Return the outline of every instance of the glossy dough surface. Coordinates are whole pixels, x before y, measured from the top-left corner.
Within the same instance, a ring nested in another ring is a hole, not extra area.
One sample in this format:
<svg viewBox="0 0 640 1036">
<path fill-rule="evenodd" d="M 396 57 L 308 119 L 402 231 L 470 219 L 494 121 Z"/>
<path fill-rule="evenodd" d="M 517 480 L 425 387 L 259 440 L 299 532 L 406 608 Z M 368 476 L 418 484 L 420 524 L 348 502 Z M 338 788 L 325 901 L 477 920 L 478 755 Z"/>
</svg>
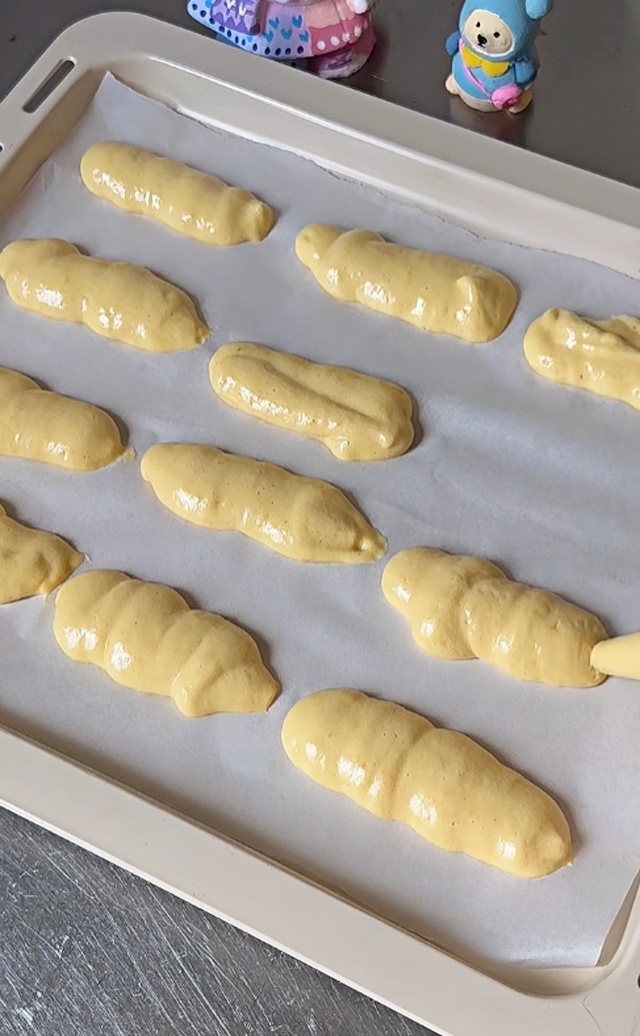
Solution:
<svg viewBox="0 0 640 1036">
<path fill-rule="evenodd" d="M 510 321 L 517 303 L 517 292 L 513 283 L 497 271 L 450 256 L 421 251 L 386 242 L 376 233 L 366 230 L 348 230 L 323 224 L 304 227 L 296 239 L 296 253 L 301 262 L 310 269 L 320 285 L 336 299 L 349 302 L 355 301 L 372 310 L 399 318 L 424 331 L 453 335 L 468 342 L 486 343 L 500 335 Z"/>
<path fill-rule="evenodd" d="M 568 310 L 556 308 L 548 311 L 530 325 L 524 340 L 524 353 L 529 364 L 535 372 L 548 379 L 624 402 L 640 410 L 640 319 L 621 315 L 604 321 L 589 321 Z"/>
<path fill-rule="evenodd" d="M 220 616 L 206 611 L 191 609 L 180 595 L 170 587 L 133 579 L 120 572 L 108 570 L 95 570 L 77 576 L 58 591 L 55 602 L 54 635 L 61 649 L 73 660 L 98 665 L 118 684 L 132 689 L 171 697 L 184 716 L 199 717 L 220 712 L 248 712 L 265 711 L 277 696 L 279 685 L 263 664 L 257 645 L 248 633 Z"/>
<path fill-rule="evenodd" d="M 339 489 L 327 482 L 294 474 L 276 465 L 224 452 L 212 446 L 172 443 L 153 446 L 142 456 L 141 475 L 150 484 L 161 503 L 175 514 L 199 526 L 220 531 L 238 531 L 279 554 L 298 561 L 356 564 L 375 560 L 386 552 L 386 540 L 366 520 Z"/>
<path fill-rule="evenodd" d="M 550 592 L 509 580 L 496 566 L 480 558 L 450 555 L 436 549 L 416 547 L 396 554 L 386 565 L 382 579 L 382 586 L 386 599 L 409 621 L 414 639 L 426 653 L 449 659 L 480 658 L 518 679 L 568 687 L 592 687 L 604 681 L 604 674 L 591 666 L 591 652 L 594 645 L 607 638 L 606 630 L 595 616 Z"/>
<path fill-rule="evenodd" d="M 464 734 L 434 727 L 428 720 L 391 702 L 375 699 L 354 690 L 327 690 L 310 695 L 295 704 L 284 720 L 281 739 L 290 761 L 319 784 L 348 796 L 358 805 L 381 818 L 403 822 L 434 845 L 469 856 L 520 877 L 540 877 L 561 868 L 572 860 L 572 843 L 568 822 L 553 798 L 497 759 Z"/>
<path fill-rule="evenodd" d="M 219 179 L 175 161 L 126 144 L 108 141 L 95 144 L 84 154 L 81 163 L 81 176 L 86 187 L 95 195 L 130 213 L 144 214 L 182 234 L 208 244 L 224 246 L 250 241 L 260 241 L 268 234 L 274 223 L 274 215 L 270 207 L 245 190 L 228 185 Z"/>
<path fill-rule="evenodd" d="M 110 464 L 125 452 L 117 425 L 109 415 L 97 407 L 41 388 L 30 378 L 15 371 L 0 367 L 0 455 L 39 461 L 75 471 L 92 471 Z"/>
<path fill-rule="evenodd" d="M 235 408 L 269 423 L 321 442 L 339 459 L 347 461 L 369 461 L 396 457 L 407 451 L 413 441 L 412 402 L 407 392 L 393 383 L 342 367 L 321 364 L 256 344 L 233 342 L 218 348 L 210 363 L 209 374 L 212 387 L 218 396 Z"/>
<path fill-rule="evenodd" d="M 210 332 L 200 319 L 190 298 L 180 289 L 151 273 L 148 269 L 125 262 L 105 260 L 82 255 L 75 246 L 63 240 L 15 240 L 0 252 L 0 274 L 13 301 L 26 310 L 56 319 L 84 325 L 105 338 L 151 352 L 164 353 L 195 348 L 206 340 Z"/>
<path fill-rule="evenodd" d="M 65 580 L 84 560 L 83 556 L 55 534 L 29 528 L 7 516 L 4 508 L 0 504 L 0 604 L 18 600 L 38 594 L 47 594 Z"/>
</svg>

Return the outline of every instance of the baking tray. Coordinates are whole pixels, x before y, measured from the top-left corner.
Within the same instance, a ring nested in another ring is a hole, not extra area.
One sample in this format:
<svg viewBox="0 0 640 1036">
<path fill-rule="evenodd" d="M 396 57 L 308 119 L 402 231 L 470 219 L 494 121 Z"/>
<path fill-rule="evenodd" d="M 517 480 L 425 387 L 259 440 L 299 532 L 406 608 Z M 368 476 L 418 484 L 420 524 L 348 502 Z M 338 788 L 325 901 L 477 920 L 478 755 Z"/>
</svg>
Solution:
<svg viewBox="0 0 640 1036">
<path fill-rule="evenodd" d="M 640 272 L 640 205 L 637 191 L 474 136 L 459 130 L 250 57 L 140 16 L 103 14 L 69 29 L 31 70 L 0 108 L 0 205 L 7 204 L 66 135 L 87 106 L 107 69 L 136 89 L 215 126 L 297 152 L 336 172 L 363 180 L 488 236 L 496 237 L 494 213 L 500 211 L 510 240 L 589 258 L 636 277 Z M 489 1033 L 609 1033 L 624 1036 L 635 1031 L 638 1014 L 638 914 L 634 888 L 608 938 L 599 968 L 535 971 L 503 969 L 488 976 L 276 865 L 8 730 L 0 730 L 0 794 L 3 804 L 180 895 L 437 1030 L 455 1036 Z M 33 99 L 53 72 L 59 84 L 38 106 Z"/>
</svg>

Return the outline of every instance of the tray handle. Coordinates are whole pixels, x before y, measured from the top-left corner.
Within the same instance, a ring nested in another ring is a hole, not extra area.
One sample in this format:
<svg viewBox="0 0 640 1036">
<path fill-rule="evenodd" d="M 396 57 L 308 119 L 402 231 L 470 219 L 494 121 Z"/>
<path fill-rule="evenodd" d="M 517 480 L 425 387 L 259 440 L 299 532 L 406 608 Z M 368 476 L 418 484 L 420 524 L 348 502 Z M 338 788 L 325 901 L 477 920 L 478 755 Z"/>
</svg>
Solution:
<svg viewBox="0 0 640 1036">
<path fill-rule="evenodd" d="M 51 57 L 45 56 L 37 61 L 19 81 L 0 104 L 0 171 L 11 162 L 13 155 L 34 131 L 34 121 L 42 122 L 57 104 L 59 90 L 64 82 L 66 90 L 70 87 L 69 77 L 76 78 L 78 71 L 78 60 L 71 54 L 51 64 Z"/>
<path fill-rule="evenodd" d="M 70 50 L 61 48 L 56 56 L 46 53 L 34 64 L 0 104 L 0 210 L 5 209 L 61 142 L 89 104 L 101 76 L 100 71 L 88 76 L 86 64 Z M 63 109 L 53 118 L 49 118 L 55 108 Z"/>
</svg>

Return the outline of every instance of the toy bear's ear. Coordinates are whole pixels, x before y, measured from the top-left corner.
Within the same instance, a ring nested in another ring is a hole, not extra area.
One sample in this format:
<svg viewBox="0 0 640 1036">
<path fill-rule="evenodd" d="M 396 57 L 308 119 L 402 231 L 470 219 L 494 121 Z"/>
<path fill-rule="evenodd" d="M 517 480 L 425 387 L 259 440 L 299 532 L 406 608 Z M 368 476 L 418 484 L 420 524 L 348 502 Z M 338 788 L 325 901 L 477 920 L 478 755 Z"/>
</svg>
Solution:
<svg viewBox="0 0 640 1036">
<path fill-rule="evenodd" d="M 533 20 L 539 20 L 549 13 L 553 4 L 553 0 L 525 0 L 525 9 L 528 16 Z"/>
</svg>

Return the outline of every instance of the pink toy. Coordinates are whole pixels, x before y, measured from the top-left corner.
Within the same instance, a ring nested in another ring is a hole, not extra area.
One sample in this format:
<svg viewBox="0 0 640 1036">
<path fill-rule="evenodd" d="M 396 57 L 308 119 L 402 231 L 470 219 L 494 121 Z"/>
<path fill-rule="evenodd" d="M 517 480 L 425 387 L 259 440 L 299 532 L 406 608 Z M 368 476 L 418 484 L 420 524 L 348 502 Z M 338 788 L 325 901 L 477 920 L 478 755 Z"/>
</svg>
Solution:
<svg viewBox="0 0 640 1036">
<path fill-rule="evenodd" d="M 343 78 L 357 72 L 368 59 L 376 42 L 370 14 L 376 0 L 189 0 L 187 8 L 191 16 L 217 33 L 220 38 L 250 53 L 278 60 L 292 62 L 304 61 L 309 69 L 324 78 Z"/>
</svg>

